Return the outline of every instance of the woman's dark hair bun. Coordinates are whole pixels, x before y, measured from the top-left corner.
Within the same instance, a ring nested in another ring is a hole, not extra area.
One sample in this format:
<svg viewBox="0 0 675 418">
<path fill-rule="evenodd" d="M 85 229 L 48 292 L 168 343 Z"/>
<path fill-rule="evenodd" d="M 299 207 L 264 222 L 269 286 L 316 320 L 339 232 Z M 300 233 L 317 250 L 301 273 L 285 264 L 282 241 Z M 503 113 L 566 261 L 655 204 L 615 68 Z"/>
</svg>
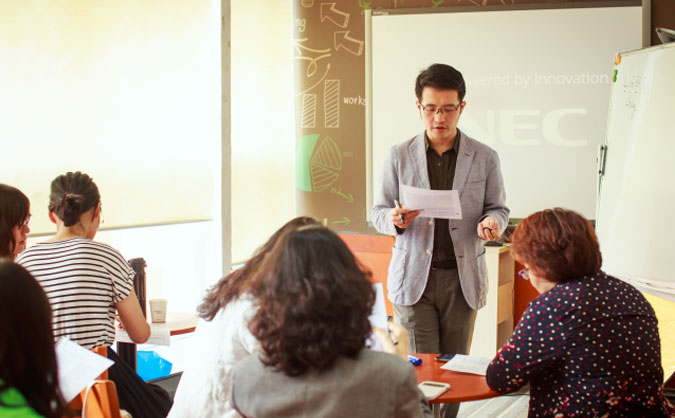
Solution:
<svg viewBox="0 0 675 418">
<path fill-rule="evenodd" d="M 61 203 L 61 212 L 62 216 L 59 217 L 63 220 L 65 226 L 71 226 L 77 224 L 79 221 L 80 216 L 84 211 L 82 210 L 84 203 L 84 197 L 81 195 L 69 193 L 65 193 Z"/>
<path fill-rule="evenodd" d="M 54 179 L 51 184 L 51 188 L 49 210 L 54 213 L 63 221 L 66 227 L 72 226 L 78 223 L 82 214 L 86 212 L 99 203 L 100 199 L 100 195 L 97 187 L 92 178 L 86 174 L 79 172 L 69 172 Z"/>
</svg>

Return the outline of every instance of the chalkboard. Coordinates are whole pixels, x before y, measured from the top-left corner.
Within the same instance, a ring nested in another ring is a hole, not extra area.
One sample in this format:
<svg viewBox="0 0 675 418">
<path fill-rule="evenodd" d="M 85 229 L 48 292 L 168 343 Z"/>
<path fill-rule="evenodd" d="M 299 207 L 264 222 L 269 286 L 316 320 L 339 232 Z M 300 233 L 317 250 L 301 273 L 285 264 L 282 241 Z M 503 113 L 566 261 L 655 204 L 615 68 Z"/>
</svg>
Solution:
<svg viewBox="0 0 675 418">
<path fill-rule="evenodd" d="M 609 108 L 604 169 L 601 175 L 597 213 L 597 230 L 603 256 L 603 268 L 607 273 L 631 282 L 646 291 L 675 300 L 675 273 L 671 245 L 673 240 L 672 213 L 675 203 L 675 43 L 621 53 L 616 60 Z"/>
</svg>

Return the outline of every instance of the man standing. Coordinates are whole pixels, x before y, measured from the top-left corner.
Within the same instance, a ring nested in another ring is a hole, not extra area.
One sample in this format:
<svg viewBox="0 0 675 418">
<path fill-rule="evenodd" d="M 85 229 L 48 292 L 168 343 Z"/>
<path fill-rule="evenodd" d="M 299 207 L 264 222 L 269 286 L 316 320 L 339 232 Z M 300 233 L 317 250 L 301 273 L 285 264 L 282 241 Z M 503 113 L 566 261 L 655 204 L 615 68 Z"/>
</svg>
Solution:
<svg viewBox="0 0 675 418">
<path fill-rule="evenodd" d="M 509 210 L 505 205 L 505 194 L 498 156 L 494 150 L 459 131 L 456 126 L 466 105 L 464 99 L 466 89 L 462 73 L 445 64 L 433 64 L 418 75 L 415 88 L 418 109 L 425 128 L 425 132 L 392 147 L 384 167 L 381 188 L 375 199 L 371 214 L 374 225 L 379 232 L 397 237 L 388 273 L 388 296 L 394 305 L 395 320 L 408 331 L 410 351 L 422 353 L 468 354 L 477 310 L 485 305 L 488 285 L 483 240 L 497 240 L 508 223 Z M 400 196 L 400 185 L 439 190 L 458 190 L 462 213 L 462 220 L 418 218 L 419 211 L 407 210 L 403 201 L 401 209 L 394 207 Z M 459 405 L 444 407 L 443 417 L 455 417 Z"/>
</svg>

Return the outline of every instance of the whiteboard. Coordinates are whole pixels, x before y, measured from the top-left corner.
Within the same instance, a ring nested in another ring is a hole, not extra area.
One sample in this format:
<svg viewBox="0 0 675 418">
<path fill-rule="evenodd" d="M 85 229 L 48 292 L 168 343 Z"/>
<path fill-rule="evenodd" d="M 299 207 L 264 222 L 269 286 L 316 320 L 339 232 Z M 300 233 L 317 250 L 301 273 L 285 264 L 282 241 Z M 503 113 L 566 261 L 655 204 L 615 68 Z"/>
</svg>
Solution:
<svg viewBox="0 0 675 418">
<path fill-rule="evenodd" d="M 597 149 L 604 141 L 613 60 L 617 52 L 640 48 L 642 9 L 634 4 L 624 7 L 551 8 L 413 14 L 377 15 L 372 16 L 372 37 L 370 50 L 372 57 L 372 99 L 368 100 L 372 107 L 372 197 L 380 186 L 382 167 L 391 146 L 422 132 L 423 128 L 415 103 L 414 82 L 420 70 L 435 62 L 450 64 L 463 73 L 467 86 L 467 106 L 459 121 L 460 130 L 495 149 L 500 156 L 506 191 L 506 199 L 513 218 L 523 218 L 533 212 L 550 207 L 561 206 L 576 210 L 592 219 L 595 215 L 597 194 L 596 165 Z"/>
<path fill-rule="evenodd" d="M 675 43 L 620 54 L 620 61 L 615 67 L 616 81 L 612 84 L 606 143 L 607 148 L 604 173 L 601 179 L 597 215 L 597 231 L 603 257 L 603 268 L 607 273 L 626 280 L 650 292 L 675 300 L 675 275 L 673 267 L 672 234 L 672 213 L 675 203 Z M 647 288 L 645 282 L 652 285 Z"/>
</svg>

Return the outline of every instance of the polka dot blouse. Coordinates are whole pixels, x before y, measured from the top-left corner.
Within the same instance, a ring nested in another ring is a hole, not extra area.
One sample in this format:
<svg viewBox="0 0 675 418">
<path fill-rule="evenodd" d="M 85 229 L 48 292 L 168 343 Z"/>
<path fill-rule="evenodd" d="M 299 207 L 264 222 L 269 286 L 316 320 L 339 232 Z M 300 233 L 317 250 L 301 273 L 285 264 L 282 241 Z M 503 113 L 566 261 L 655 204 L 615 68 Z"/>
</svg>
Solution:
<svg viewBox="0 0 675 418">
<path fill-rule="evenodd" d="M 557 285 L 531 302 L 508 342 L 501 348 L 487 369 L 487 380 L 490 388 L 503 393 L 511 392 L 530 382 L 529 417 L 620 417 L 669 416 L 662 393 L 663 371 L 661 367 L 660 344 L 655 313 L 644 297 L 633 287 L 600 271 L 596 274 Z"/>
</svg>

